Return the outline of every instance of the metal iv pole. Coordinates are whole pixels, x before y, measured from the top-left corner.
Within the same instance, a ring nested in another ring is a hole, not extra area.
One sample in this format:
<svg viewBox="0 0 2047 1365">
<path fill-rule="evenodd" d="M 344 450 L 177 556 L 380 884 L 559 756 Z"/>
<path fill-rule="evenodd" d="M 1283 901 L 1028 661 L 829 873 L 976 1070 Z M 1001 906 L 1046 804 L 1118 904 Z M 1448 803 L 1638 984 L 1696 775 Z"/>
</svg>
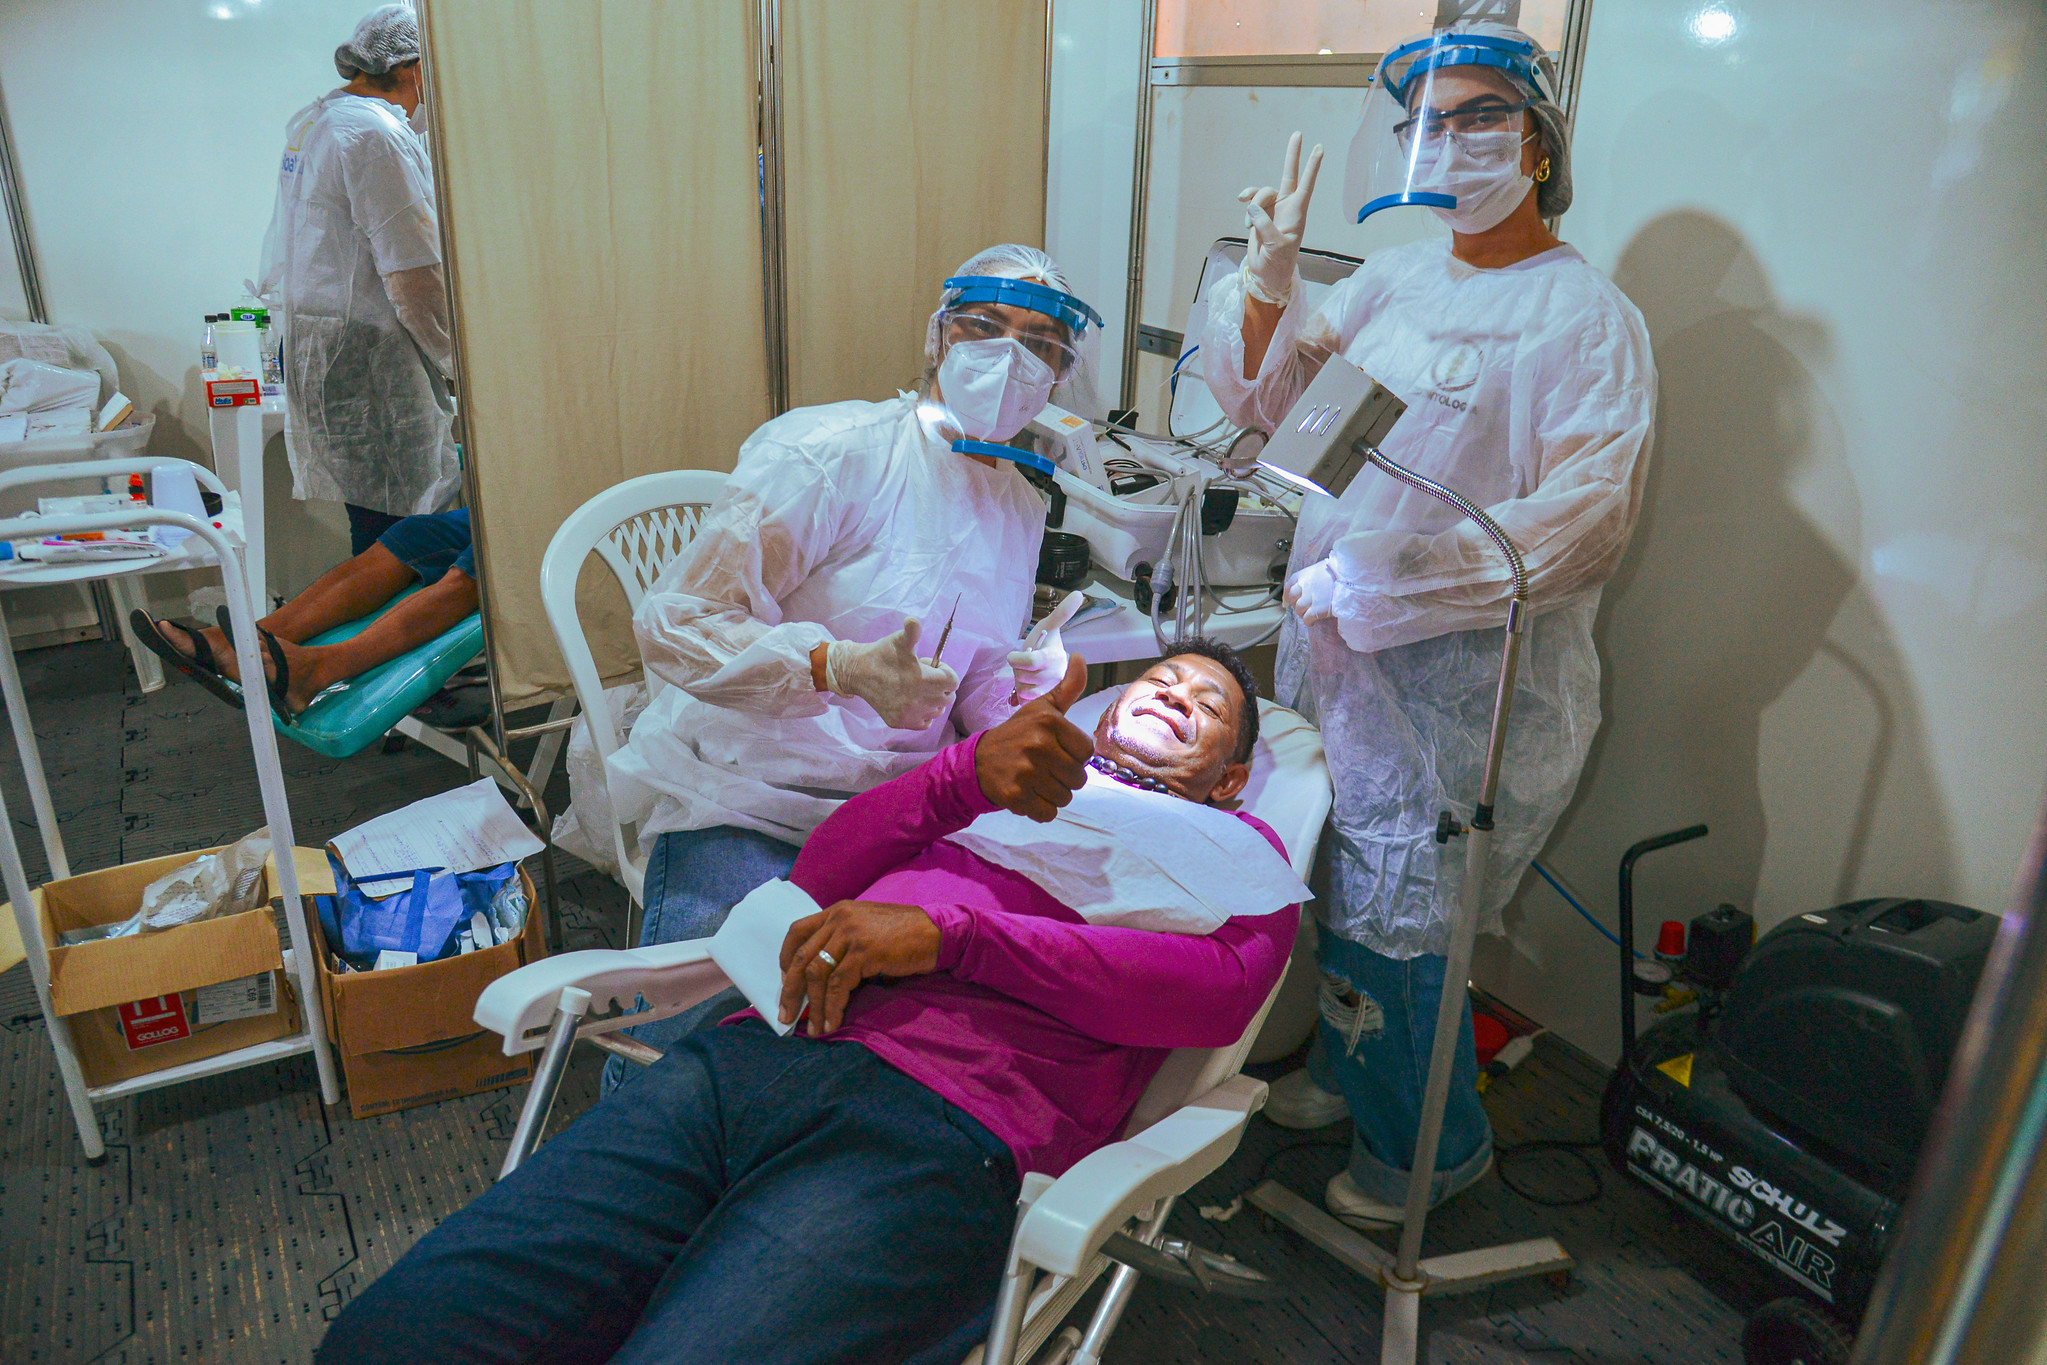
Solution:
<svg viewBox="0 0 2047 1365">
<path fill-rule="evenodd" d="M 1352 449 L 1393 478 L 1444 501 L 1475 523 L 1503 553 L 1513 580 L 1489 740 L 1473 816 L 1468 827 L 1443 811 L 1436 831 L 1439 842 L 1466 838 L 1465 872 L 1450 944 L 1398 1250 L 1392 1255 L 1275 1182 L 1264 1182 L 1248 1196 L 1249 1201 L 1386 1287 L 1381 1365 L 1412 1365 L 1417 1358 L 1420 1304 L 1423 1296 L 1466 1292 L 1512 1279 L 1568 1273 L 1573 1261 L 1552 1237 L 1423 1259 L 1420 1254 L 1476 935 L 1486 900 L 1495 803 L 1520 649 L 1526 630 L 1528 580 L 1520 553 L 1498 523 L 1463 495 L 1385 458 L 1375 446 L 1360 440 Z"/>
</svg>

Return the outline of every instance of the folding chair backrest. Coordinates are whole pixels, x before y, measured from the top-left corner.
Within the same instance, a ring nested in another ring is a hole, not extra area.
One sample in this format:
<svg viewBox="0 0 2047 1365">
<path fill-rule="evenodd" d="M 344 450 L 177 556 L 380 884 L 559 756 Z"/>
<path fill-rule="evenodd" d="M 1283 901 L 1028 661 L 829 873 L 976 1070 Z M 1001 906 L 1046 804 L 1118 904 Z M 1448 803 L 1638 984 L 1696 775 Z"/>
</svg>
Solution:
<svg viewBox="0 0 2047 1365">
<path fill-rule="evenodd" d="M 543 604 L 600 761 L 609 758 L 625 738 L 604 699 L 603 683 L 576 607 L 576 585 L 586 558 L 593 553 L 613 572 L 631 610 L 637 610 L 649 587 L 691 542 L 723 488 L 726 476 L 716 471 L 678 470 L 649 474 L 622 482 L 585 503 L 561 524 L 542 559 L 541 584 Z M 639 860 L 627 857 L 623 832 L 614 825 L 612 835 L 622 874 L 636 874 Z M 658 690 L 659 680 L 648 676 L 649 693 Z"/>
</svg>

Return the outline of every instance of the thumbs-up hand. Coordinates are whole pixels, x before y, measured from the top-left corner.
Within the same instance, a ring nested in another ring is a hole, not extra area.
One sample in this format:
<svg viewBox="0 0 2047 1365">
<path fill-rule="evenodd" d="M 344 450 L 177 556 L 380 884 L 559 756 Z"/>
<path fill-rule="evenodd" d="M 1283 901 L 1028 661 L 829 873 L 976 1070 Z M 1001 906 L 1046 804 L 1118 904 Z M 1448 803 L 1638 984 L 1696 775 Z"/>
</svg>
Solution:
<svg viewBox="0 0 2047 1365">
<path fill-rule="evenodd" d="M 890 728 L 920 731 L 928 728 L 948 712 L 959 678 L 949 666 L 926 662 L 917 656 L 916 647 L 921 636 L 921 624 L 910 617 L 897 632 L 872 643 L 832 641 L 825 652 L 825 673 L 828 689 L 836 694 L 866 700 Z"/>
<path fill-rule="evenodd" d="M 984 795 L 997 806 L 1040 823 L 1050 822 L 1086 780 L 1086 760 L 1093 755 L 1093 739 L 1067 719 L 1064 712 L 1086 691 L 1086 662 L 1080 655 L 1070 655 L 1064 676 L 1048 693 L 1022 706 L 1010 719 L 981 735 L 976 751 L 976 775 Z"/>
</svg>

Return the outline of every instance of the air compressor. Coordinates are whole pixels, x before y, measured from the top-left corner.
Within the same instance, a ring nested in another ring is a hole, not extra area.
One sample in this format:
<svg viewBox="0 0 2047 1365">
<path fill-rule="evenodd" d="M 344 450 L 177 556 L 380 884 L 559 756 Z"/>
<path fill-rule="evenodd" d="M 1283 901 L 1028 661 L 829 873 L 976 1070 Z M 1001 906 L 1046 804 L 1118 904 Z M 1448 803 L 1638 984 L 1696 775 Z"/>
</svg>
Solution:
<svg viewBox="0 0 2047 1365">
<path fill-rule="evenodd" d="M 1996 930 L 1997 916 L 1931 899 L 1871 898 L 1793 916 L 1756 940 L 1750 916 L 1726 906 L 1693 919 L 1683 954 L 1673 962 L 1634 957 L 1632 875 L 1643 854 L 1706 835 L 1705 825 L 1644 839 L 1625 852 L 1620 867 L 1622 1054 L 1602 1100 L 1601 1140 L 1610 1164 L 1766 1265 L 1793 1292 L 1766 1304 L 1749 1319 L 1743 1341 L 1746 1365 L 1844 1365 L 1892 1235 Z M 1635 1036 L 1635 1000 L 1676 990 L 1696 992 L 1697 1004 Z"/>
</svg>

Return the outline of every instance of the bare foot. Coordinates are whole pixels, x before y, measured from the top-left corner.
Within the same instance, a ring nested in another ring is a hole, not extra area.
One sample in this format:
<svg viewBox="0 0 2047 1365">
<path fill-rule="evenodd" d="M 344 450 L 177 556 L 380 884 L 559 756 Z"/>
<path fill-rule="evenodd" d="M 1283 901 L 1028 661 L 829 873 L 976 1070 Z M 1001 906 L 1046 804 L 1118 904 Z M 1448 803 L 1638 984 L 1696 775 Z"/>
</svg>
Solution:
<svg viewBox="0 0 2047 1365">
<path fill-rule="evenodd" d="M 151 617 L 158 635 L 186 659 L 197 661 L 202 656 L 194 637 L 202 638 L 211 653 L 211 660 L 215 669 L 227 678 L 238 681 L 238 668 L 233 649 L 219 630 L 211 628 L 195 629 L 172 619 Z"/>
<path fill-rule="evenodd" d="M 279 639 L 277 643 L 284 657 L 288 676 L 285 707 L 295 716 L 307 709 L 314 697 L 337 680 L 326 666 L 328 650 L 315 646 L 310 647 Z M 266 645 L 264 651 L 266 677 L 274 679 L 276 672 L 274 658 Z"/>
</svg>

